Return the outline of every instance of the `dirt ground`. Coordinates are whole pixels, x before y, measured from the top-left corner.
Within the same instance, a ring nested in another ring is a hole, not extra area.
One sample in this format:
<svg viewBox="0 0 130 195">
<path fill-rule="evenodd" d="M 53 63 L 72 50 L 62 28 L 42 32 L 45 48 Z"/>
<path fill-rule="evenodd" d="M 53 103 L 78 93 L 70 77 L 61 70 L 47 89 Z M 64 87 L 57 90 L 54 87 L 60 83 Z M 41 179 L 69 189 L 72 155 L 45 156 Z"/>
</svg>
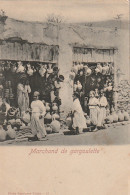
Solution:
<svg viewBox="0 0 130 195">
<path fill-rule="evenodd" d="M 24 141 L 19 142 L 14 140 L 2 142 L 1 141 L 0 145 L 14 145 L 23 146 L 21 145 L 27 146 L 31 146 L 40 145 L 44 146 L 48 145 L 53 146 L 59 145 L 60 146 L 64 145 L 68 146 L 81 145 L 123 145 L 130 144 L 130 140 L 129 138 L 130 132 L 129 134 L 130 124 L 126 124 L 128 125 L 122 125 L 113 127 L 113 126 L 103 130 L 100 130 L 96 132 L 85 132 L 81 134 L 77 135 L 64 135 L 64 132 L 67 131 L 63 129 L 57 134 L 48 134 L 47 138 L 49 139 L 45 141 L 35 141 L 31 142 L 26 140 Z"/>
</svg>

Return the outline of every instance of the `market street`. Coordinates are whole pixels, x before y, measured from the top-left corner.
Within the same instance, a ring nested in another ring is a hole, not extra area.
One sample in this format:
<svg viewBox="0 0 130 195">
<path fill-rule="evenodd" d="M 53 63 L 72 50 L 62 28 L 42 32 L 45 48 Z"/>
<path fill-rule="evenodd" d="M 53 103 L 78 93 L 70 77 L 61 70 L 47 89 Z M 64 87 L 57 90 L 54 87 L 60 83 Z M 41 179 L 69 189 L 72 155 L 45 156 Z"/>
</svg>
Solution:
<svg viewBox="0 0 130 195">
<path fill-rule="evenodd" d="M 64 135 L 62 132 L 64 132 L 64 130 L 61 130 L 61 132 L 62 133 L 56 134 L 49 134 L 48 136 L 48 140 L 46 141 L 36 141 L 30 142 L 26 141 L 20 142 L 12 141 L 8 141 L 9 144 L 8 145 L 29 145 L 27 146 L 42 145 L 64 145 L 70 146 L 73 145 L 119 145 L 130 144 L 129 134 L 130 124 L 122 126 L 122 125 L 114 127 L 110 127 L 104 130 L 100 130 L 96 132 L 86 132 L 82 134 L 78 135 Z M 2 143 L 0 143 L 0 145 L 7 145 L 7 142 L 6 141 Z"/>
</svg>

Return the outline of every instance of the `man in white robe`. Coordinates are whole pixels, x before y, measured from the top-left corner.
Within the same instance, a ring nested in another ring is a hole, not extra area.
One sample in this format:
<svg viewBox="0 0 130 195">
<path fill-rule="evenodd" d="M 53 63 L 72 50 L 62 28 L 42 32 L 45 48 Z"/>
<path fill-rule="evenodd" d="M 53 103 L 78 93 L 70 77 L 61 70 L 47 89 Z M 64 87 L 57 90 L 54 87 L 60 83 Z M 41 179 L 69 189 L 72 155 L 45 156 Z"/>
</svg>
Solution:
<svg viewBox="0 0 130 195">
<path fill-rule="evenodd" d="M 84 130 L 83 129 L 87 128 L 86 121 L 86 119 L 85 119 L 83 111 L 78 98 L 78 94 L 76 93 L 74 93 L 73 98 L 73 102 L 72 109 L 74 117 L 73 118 L 73 128 L 76 129 L 76 134 L 80 133 Z"/>
</svg>

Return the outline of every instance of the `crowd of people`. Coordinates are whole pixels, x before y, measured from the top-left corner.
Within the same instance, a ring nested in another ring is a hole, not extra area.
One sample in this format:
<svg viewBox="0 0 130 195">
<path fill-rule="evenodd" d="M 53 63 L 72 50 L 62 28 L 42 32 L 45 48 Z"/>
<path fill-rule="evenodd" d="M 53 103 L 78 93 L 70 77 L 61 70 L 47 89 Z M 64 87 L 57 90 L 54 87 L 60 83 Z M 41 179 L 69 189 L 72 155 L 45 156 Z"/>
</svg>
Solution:
<svg viewBox="0 0 130 195">
<path fill-rule="evenodd" d="M 101 97 L 97 98 L 95 97 L 95 93 L 94 91 L 90 91 L 89 96 L 89 100 L 88 104 L 90 113 L 90 119 L 91 123 L 94 127 L 93 131 L 96 131 L 100 129 L 104 128 L 105 121 L 106 115 L 106 108 L 108 104 L 107 99 L 104 95 L 104 91 L 102 90 L 101 89 L 100 96 Z M 72 127 L 75 131 L 76 134 L 82 133 L 84 128 L 85 130 L 87 127 L 86 123 L 86 119 L 84 115 L 84 113 L 79 100 L 79 94 L 75 92 L 73 96 L 74 101 L 73 102 L 72 114 L 73 116 L 73 127 Z"/>
<path fill-rule="evenodd" d="M 45 126 L 45 122 L 44 119 L 47 113 L 47 108 L 46 110 L 45 102 L 51 102 L 53 105 L 54 100 L 59 100 L 59 94 L 58 92 L 60 88 L 60 83 L 64 80 L 63 76 L 58 73 L 59 69 L 56 67 L 54 67 L 50 64 L 46 65 L 40 64 L 38 69 L 32 66 L 28 63 L 25 67 L 22 62 L 18 62 L 18 66 L 14 68 L 11 68 L 13 75 L 18 75 L 18 82 L 13 78 L 13 83 L 11 78 L 8 73 L 10 69 L 8 64 L 5 70 L 5 78 L 7 78 L 7 84 L 11 87 L 10 80 L 14 87 L 16 82 L 15 97 L 15 103 L 17 110 L 12 107 L 7 100 L 6 95 L 3 99 L 1 105 L 6 107 L 4 112 L 6 117 L 13 112 L 19 112 L 19 119 L 26 124 L 26 119 L 28 118 L 30 122 L 30 125 L 33 136 L 27 139 L 31 141 L 40 140 L 47 140 L 47 134 Z M 82 80 L 84 73 L 80 74 L 84 71 L 84 67 L 81 63 L 79 71 L 76 68 L 78 78 L 76 86 L 77 90 L 78 91 L 74 90 L 73 97 L 73 103 L 71 111 L 72 115 L 72 123 L 71 130 L 76 134 L 82 133 L 87 127 L 85 115 L 89 116 L 90 121 L 94 131 L 104 128 L 104 126 L 106 115 L 106 109 L 108 105 L 108 101 L 106 97 L 105 98 L 106 93 L 105 88 L 101 87 L 99 79 L 101 77 L 101 73 L 96 74 L 97 79 L 97 83 L 99 86 L 100 90 L 96 91 L 97 87 L 96 80 L 93 75 L 87 75 L 87 79 L 91 79 L 93 82 L 87 82 L 90 84 L 89 88 L 91 88 L 87 94 L 90 94 L 87 98 L 87 105 L 82 104 L 81 98 L 82 88 L 81 83 L 85 82 L 83 80 L 80 84 L 79 80 Z M 87 106 L 89 112 L 85 114 L 85 106 Z M 112 89 L 112 88 L 108 90 L 110 94 Z M 110 82 L 109 78 L 107 78 L 106 81 Z M 50 87 L 49 90 L 45 90 L 46 88 Z M 7 125 L 9 125 L 8 120 L 7 121 Z M 4 109 L 1 106 L 0 109 Z M 105 90 L 105 95 L 103 94 Z M 5 84 L 5 88 L 7 87 Z M 12 109 L 10 112 L 10 108 Z M 88 72 L 88 66 L 87 69 Z"/>
</svg>

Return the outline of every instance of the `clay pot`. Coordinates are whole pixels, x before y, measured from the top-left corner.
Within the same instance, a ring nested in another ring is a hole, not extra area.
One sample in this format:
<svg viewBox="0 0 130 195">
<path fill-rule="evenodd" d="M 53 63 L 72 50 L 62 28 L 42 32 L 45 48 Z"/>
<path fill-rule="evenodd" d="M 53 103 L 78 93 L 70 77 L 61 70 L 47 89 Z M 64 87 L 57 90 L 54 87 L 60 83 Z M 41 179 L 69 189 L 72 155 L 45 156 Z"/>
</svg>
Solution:
<svg viewBox="0 0 130 195">
<path fill-rule="evenodd" d="M 100 73 L 100 71 L 97 67 L 95 70 L 96 75 L 98 73 Z"/>
<path fill-rule="evenodd" d="M 120 122 L 124 121 L 124 115 L 120 110 L 118 113 L 118 121 Z"/>
<path fill-rule="evenodd" d="M 115 111 L 112 113 L 113 121 L 114 123 L 118 122 L 118 116 L 116 112 Z"/>
<path fill-rule="evenodd" d="M 52 117 L 49 111 L 45 116 L 45 119 L 49 119 L 48 120 L 52 119 Z"/>
<path fill-rule="evenodd" d="M 45 116 L 44 119 L 45 123 L 50 123 L 52 121 L 52 117 L 49 111 Z"/>
<path fill-rule="evenodd" d="M 55 81 L 55 86 L 57 89 L 61 88 L 61 84 L 59 82 Z"/>
<path fill-rule="evenodd" d="M 74 84 L 73 90 L 76 91 L 77 89 L 77 84 Z"/>
<path fill-rule="evenodd" d="M 124 115 L 124 119 L 125 121 L 129 121 L 129 116 L 128 112 L 124 111 L 123 113 Z"/>
<path fill-rule="evenodd" d="M 46 72 L 46 70 L 42 65 L 40 69 L 39 68 L 39 73 L 41 77 L 45 77 L 44 76 Z"/>
<path fill-rule="evenodd" d="M 33 75 L 33 70 L 30 66 L 30 68 L 28 68 L 27 73 L 30 77 L 31 76 Z"/>
<path fill-rule="evenodd" d="M 16 124 L 16 120 L 15 119 L 11 119 L 7 121 L 12 125 L 15 125 Z"/>
<path fill-rule="evenodd" d="M 53 111 L 57 111 L 58 109 L 58 107 L 56 103 L 53 103 L 52 105 L 52 109 Z"/>
<path fill-rule="evenodd" d="M 107 67 L 105 65 L 102 69 L 102 74 L 105 75 L 106 75 L 107 71 Z"/>
<path fill-rule="evenodd" d="M 7 137 L 10 139 L 15 139 L 16 137 L 16 133 L 14 129 L 13 130 L 10 124 L 7 131 Z"/>
<path fill-rule="evenodd" d="M 80 66 L 80 70 L 81 70 L 85 67 L 84 66 L 81 62 Z"/>
<path fill-rule="evenodd" d="M 87 117 L 86 122 L 86 123 L 88 127 L 91 126 L 91 121 L 89 117 Z"/>
<path fill-rule="evenodd" d="M 99 64 L 97 64 L 97 68 L 101 71 L 99 72 L 102 73 L 102 66 Z"/>
<path fill-rule="evenodd" d="M 107 89 L 109 92 L 112 91 L 112 86 L 108 86 Z"/>
<path fill-rule="evenodd" d="M 110 73 L 109 72 L 109 67 L 110 66 L 106 65 L 106 74 Z"/>
<path fill-rule="evenodd" d="M 0 140 L 1 142 L 6 140 L 7 133 L 6 132 L 3 128 L 4 127 L 0 126 Z"/>
<path fill-rule="evenodd" d="M 91 69 L 86 66 L 84 67 L 85 71 L 85 75 L 87 76 L 91 75 L 92 71 Z"/>
<path fill-rule="evenodd" d="M 52 115 L 52 119 L 54 119 L 59 120 L 60 118 L 59 114 L 55 113 Z"/>
<path fill-rule="evenodd" d="M 46 103 L 46 110 L 47 112 L 50 111 L 50 104 L 48 103 Z"/>
<path fill-rule="evenodd" d="M 60 122 L 56 120 L 54 120 L 51 122 L 52 132 L 57 133 L 60 131 Z"/>
<path fill-rule="evenodd" d="M 80 90 L 82 89 L 82 86 L 80 82 L 78 80 L 77 83 L 77 89 Z"/>
<path fill-rule="evenodd" d="M 80 64 L 77 64 L 78 71 L 79 70 L 81 69 Z"/>
<path fill-rule="evenodd" d="M 46 129 L 47 134 L 53 133 L 52 132 L 52 128 L 49 124 L 48 126 L 47 124 Z"/>
<path fill-rule="evenodd" d="M 79 75 L 82 76 L 83 76 L 83 71 L 80 71 Z"/>
<path fill-rule="evenodd" d="M 52 64 L 48 64 L 49 68 L 48 67 L 47 71 L 49 74 L 53 73 Z"/>
<path fill-rule="evenodd" d="M 66 119 L 66 124 L 68 127 L 68 128 L 72 127 L 73 122 L 72 117 L 68 116 Z"/>
<path fill-rule="evenodd" d="M 108 115 L 106 118 L 106 123 L 110 124 L 113 123 L 113 116 L 112 115 Z"/>
</svg>

